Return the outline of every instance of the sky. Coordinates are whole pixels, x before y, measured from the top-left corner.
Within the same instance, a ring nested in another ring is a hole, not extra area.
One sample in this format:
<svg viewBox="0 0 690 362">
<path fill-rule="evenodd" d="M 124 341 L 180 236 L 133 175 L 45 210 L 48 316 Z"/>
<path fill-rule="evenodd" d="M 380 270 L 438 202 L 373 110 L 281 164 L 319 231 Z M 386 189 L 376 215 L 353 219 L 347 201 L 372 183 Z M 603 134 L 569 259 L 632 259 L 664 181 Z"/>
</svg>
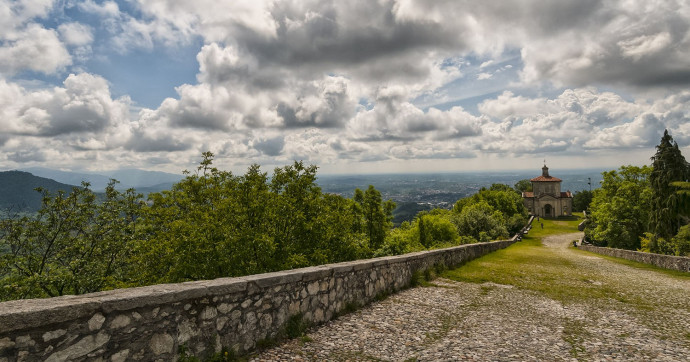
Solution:
<svg viewBox="0 0 690 362">
<path fill-rule="evenodd" d="M 538 174 L 545 159 L 551 170 L 575 168 L 616 168 L 625 164 L 646 165 L 666 128 L 686 155 L 690 153 L 690 2 L 683 0 L 557 0 L 486 1 L 464 0 L 118 0 L 0 0 L 0 170 L 39 166 L 63 170 L 88 171 L 134 168 L 176 172 L 196 167 L 204 151 L 214 152 L 216 167 L 240 173 L 255 162 L 267 170 L 299 160 L 319 166 L 321 173 L 443 172 L 448 171 L 535 169 Z"/>
</svg>

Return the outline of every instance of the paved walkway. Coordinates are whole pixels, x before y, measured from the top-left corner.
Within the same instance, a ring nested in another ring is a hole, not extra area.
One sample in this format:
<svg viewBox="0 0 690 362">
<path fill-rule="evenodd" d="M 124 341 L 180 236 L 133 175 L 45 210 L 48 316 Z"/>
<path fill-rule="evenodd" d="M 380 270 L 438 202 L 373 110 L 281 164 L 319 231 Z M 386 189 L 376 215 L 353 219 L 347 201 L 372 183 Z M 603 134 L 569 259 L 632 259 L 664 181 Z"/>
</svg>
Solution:
<svg viewBox="0 0 690 362">
<path fill-rule="evenodd" d="M 480 361 L 573 361 L 577 360 L 598 361 L 620 360 L 625 361 L 687 361 L 690 355 L 690 279 L 673 278 L 658 272 L 638 269 L 570 249 L 568 245 L 578 235 L 570 234 L 550 237 L 544 240 L 544 245 L 568 260 L 567 270 L 588 270 L 586 282 L 618 292 L 614 298 L 595 298 L 590 302 L 561 303 L 539 292 L 490 283 L 478 284 L 438 279 L 434 280 L 435 287 L 420 287 L 407 290 L 308 332 L 307 337 L 292 340 L 253 357 L 252 361 L 315 361 L 326 360 L 349 361 L 449 361 L 465 360 Z M 633 300 L 646 302 L 632 304 Z"/>
</svg>

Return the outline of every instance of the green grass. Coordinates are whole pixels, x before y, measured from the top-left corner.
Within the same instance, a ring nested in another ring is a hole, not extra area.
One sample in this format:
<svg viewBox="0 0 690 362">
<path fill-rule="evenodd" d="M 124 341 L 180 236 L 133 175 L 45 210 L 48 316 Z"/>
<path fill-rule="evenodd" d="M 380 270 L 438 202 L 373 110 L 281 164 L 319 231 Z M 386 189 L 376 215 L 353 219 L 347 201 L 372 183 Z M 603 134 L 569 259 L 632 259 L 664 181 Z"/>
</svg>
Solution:
<svg viewBox="0 0 690 362">
<path fill-rule="evenodd" d="M 583 221 L 581 213 L 574 213 L 572 217 L 554 218 L 540 218 L 540 222 L 535 218 L 532 224 L 532 228 L 527 235 L 528 238 L 540 240 L 543 237 L 553 235 L 578 232 L 577 225 Z M 541 228 L 541 223 L 544 223 L 544 229 Z"/>
<path fill-rule="evenodd" d="M 568 304 L 594 299 L 607 299 L 636 304 L 645 307 L 646 302 L 637 298 L 628 296 L 625 292 L 597 282 L 602 277 L 595 272 L 579 269 L 568 259 L 556 251 L 542 246 L 541 239 L 545 236 L 578 232 L 577 226 L 582 220 L 579 215 L 564 219 L 535 219 L 532 230 L 521 241 L 508 247 L 469 262 L 459 268 L 442 273 L 443 277 L 458 281 L 477 283 L 493 283 L 514 286 L 521 289 L 530 290 L 541 293 L 550 298 Z M 540 228 L 543 221 L 544 229 Z"/>
<path fill-rule="evenodd" d="M 571 345 L 569 352 L 572 357 L 580 360 L 586 352 L 583 343 L 587 338 L 591 337 L 591 334 L 587 331 L 583 322 L 566 318 L 562 334 L 562 339 Z"/>
</svg>

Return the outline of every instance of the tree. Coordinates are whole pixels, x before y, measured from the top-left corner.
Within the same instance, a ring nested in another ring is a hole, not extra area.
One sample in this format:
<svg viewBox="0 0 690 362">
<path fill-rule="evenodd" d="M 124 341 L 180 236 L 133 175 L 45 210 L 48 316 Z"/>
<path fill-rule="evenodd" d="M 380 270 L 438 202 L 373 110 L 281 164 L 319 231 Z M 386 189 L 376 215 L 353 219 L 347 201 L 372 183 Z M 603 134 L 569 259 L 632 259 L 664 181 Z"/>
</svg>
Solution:
<svg viewBox="0 0 690 362">
<path fill-rule="evenodd" d="M 1 220 L 0 225 L 0 250 L 8 250 L 0 256 L 0 279 L 4 287 L 0 291 L 0 300 L 58 296 L 68 294 L 79 294 L 117 287 L 126 271 L 128 258 L 136 232 L 141 207 L 140 196 L 130 189 L 124 192 L 115 191 L 116 181 L 112 180 L 105 190 L 104 200 L 99 203 L 96 194 L 91 191 L 88 183 L 83 183 L 81 188 L 76 187 L 68 194 L 62 191 L 54 194 L 38 189 L 43 195 L 42 207 L 35 215 L 14 219 Z"/>
<path fill-rule="evenodd" d="M 363 222 L 362 226 L 369 241 L 370 249 L 375 250 L 382 246 L 386 235 L 392 226 L 392 213 L 395 208 L 395 203 L 390 200 L 383 202 L 379 191 L 375 189 L 373 185 L 369 185 L 368 189 L 364 192 L 359 189 L 355 189 L 354 201 L 359 205 L 358 209 L 362 216 Z"/>
<path fill-rule="evenodd" d="M 496 210 L 484 200 L 465 206 L 459 213 L 456 219 L 456 223 L 459 235 L 468 236 L 480 241 L 488 241 L 498 239 L 509 235 L 504 223 L 504 216 L 501 212 Z"/>
<path fill-rule="evenodd" d="M 641 248 L 640 239 L 646 229 L 646 223 L 649 218 L 651 205 L 652 191 L 648 178 L 653 170 L 649 167 L 622 166 L 618 171 L 614 170 L 602 173 L 603 177 L 601 188 L 595 190 L 590 208 L 590 219 L 585 230 L 586 237 L 597 245 L 634 250 Z"/>
<path fill-rule="evenodd" d="M 531 192 L 532 190 L 532 184 L 530 180 L 528 179 L 522 179 L 515 184 L 514 187 L 517 192 L 521 194 L 523 192 Z"/>
<path fill-rule="evenodd" d="M 485 230 L 492 235 L 502 235 L 506 232 L 512 234 L 518 232 L 525 224 L 527 220 L 527 211 L 521 196 L 508 186 L 499 184 L 495 184 L 489 189 L 483 188 L 477 193 L 469 197 L 464 198 L 457 201 L 453 209 L 458 215 L 462 215 L 465 208 L 475 204 L 483 202 L 489 205 L 493 211 L 497 212 L 502 218 L 500 225 L 501 230 L 498 234 Z M 462 230 L 458 229 L 460 235 L 465 235 Z"/>
<path fill-rule="evenodd" d="M 652 171 L 649 177 L 651 187 L 653 191 L 651 203 L 652 209 L 650 221 L 650 232 L 656 237 L 660 237 L 669 240 L 675 235 L 683 224 L 681 214 L 684 207 L 683 202 L 683 197 L 676 192 L 676 188 L 671 184 L 675 182 L 689 182 L 690 172 L 689 166 L 678 147 L 676 143 L 666 129 L 660 143 L 656 148 L 656 153 L 652 158 Z M 654 238 L 650 249 L 654 250 Z"/>
<path fill-rule="evenodd" d="M 578 191 L 573 195 L 573 211 L 584 211 L 588 209 L 591 203 L 593 196 L 593 192 L 588 190 L 584 190 Z"/>
<path fill-rule="evenodd" d="M 418 231 L 419 241 L 425 248 L 429 249 L 435 247 L 457 245 L 459 236 L 457 229 L 452 221 L 452 214 L 451 210 L 435 209 L 428 212 L 423 212 L 418 215 L 416 220 L 416 224 Z"/>
</svg>

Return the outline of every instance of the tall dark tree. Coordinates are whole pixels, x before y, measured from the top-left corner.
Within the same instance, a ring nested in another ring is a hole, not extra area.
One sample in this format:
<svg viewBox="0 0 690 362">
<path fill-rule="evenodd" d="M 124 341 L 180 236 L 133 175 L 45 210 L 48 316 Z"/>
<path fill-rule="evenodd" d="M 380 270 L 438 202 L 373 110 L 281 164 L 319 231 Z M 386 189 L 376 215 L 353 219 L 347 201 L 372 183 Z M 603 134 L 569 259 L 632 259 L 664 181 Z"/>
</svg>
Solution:
<svg viewBox="0 0 690 362">
<path fill-rule="evenodd" d="M 671 136 L 666 129 L 660 143 L 656 148 L 656 154 L 651 158 L 653 169 L 649 178 L 652 191 L 652 209 L 649 229 L 654 236 L 669 240 L 676 234 L 682 225 L 681 212 L 683 208 L 682 202 L 683 198 L 676 192 L 677 188 L 670 184 L 674 182 L 687 182 L 690 176 L 689 165 Z M 652 251 L 654 251 L 654 242 L 652 242 Z"/>
<path fill-rule="evenodd" d="M 392 212 L 395 208 L 395 203 L 390 200 L 383 202 L 380 192 L 375 189 L 373 185 L 369 185 L 368 189 L 365 191 L 358 189 L 355 190 L 354 200 L 358 205 L 364 221 L 364 231 L 368 238 L 370 247 L 373 250 L 380 248 L 383 244 L 386 235 L 392 227 Z"/>
<path fill-rule="evenodd" d="M 583 211 L 588 209 L 591 203 L 593 196 L 593 192 L 588 190 L 584 190 L 578 191 L 573 195 L 573 211 L 580 212 L 578 211 Z"/>
<path fill-rule="evenodd" d="M 515 190 L 520 193 L 524 192 L 528 192 L 532 191 L 532 185 L 529 179 L 523 179 L 519 181 L 514 185 Z"/>
</svg>

